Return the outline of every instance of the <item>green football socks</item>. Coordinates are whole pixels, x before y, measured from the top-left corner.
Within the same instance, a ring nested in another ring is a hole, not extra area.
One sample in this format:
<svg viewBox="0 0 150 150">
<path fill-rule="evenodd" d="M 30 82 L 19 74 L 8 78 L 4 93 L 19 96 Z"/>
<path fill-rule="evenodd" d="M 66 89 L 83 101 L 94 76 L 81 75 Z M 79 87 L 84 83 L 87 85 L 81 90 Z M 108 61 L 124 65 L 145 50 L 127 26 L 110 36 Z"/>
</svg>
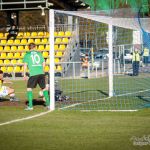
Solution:
<svg viewBox="0 0 150 150">
<path fill-rule="evenodd" d="M 44 97 L 46 101 L 46 106 L 49 106 L 50 105 L 50 101 L 48 92 L 49 91 L 45 90 L 43 92 Z"/>
<path fill-rule="evenodd" d="M 28 105 L 31 109 L 33 106 L 32 99 L 33 101 L 33 95 L 32 91 L 27 91 L 27 97 L 29 102 Z"/>
</svg>

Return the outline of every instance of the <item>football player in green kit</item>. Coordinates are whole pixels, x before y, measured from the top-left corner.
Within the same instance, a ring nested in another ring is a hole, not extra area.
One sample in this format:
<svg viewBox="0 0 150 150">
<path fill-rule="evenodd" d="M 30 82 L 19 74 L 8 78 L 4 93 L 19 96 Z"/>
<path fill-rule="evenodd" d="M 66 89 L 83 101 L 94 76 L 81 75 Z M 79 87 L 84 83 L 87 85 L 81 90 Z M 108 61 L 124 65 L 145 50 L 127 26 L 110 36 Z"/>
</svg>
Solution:
<svg viewBox="0 0 150 150">
<path fill-rule="evenodd" d="M 46 88 L 44 68 L 45 64 L 45 61 L 41 53 L 42 52 L 36 51 L 36 45 L 34 43 L 30 43 L 29 46 L 29 52 L 26 53 L 23 59 L 24 66 L 24 70 L 23 77 L 24 75 L 24 80 L 27 80 L 26 72 L 28 67 L 29 73 L 29 78 L 27 82 L 27 93 L 28 103 L 29 101 L 28 106 L 25 110 L 33 110 L 33 101 L 32 103 L 33 98 L 33 94 L 32 89 L 37 87 L 37 83 L 42 90 L 43 90 L 43 94 L 45 98 L 46 102 L 46 106 L 48 110 L 49 109 L 49 105 L 50 103 L 48 91 Z"/>
</svg>

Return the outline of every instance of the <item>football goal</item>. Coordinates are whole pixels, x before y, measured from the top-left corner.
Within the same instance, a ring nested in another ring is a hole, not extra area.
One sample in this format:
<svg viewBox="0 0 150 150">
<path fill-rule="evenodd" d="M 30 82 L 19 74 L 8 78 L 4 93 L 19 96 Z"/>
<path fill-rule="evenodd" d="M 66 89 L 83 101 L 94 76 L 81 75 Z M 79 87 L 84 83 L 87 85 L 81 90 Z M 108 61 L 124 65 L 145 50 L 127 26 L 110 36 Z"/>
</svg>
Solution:
<svg viewBox="0 0 150 150">
<path fill-rule="evenodd" d="M 50 89 L 51 109 L 73 110 L 92 111 L 133 111 L 150 106 L 150 71 L 149 64 L 144 65 L 142 52 L 143 50 L 143 40 L 139 23 L 136 17 L 135 18 L 137 11 L 134 12 L 129 9 L 120 9 L 107 13 L 104 11 L 67 11 L 49 10 L 50 22 L 49 28 L 50 36 L 49 40 L 50 44 Z M 133 76 L 132 55 L 136 48 L 140 54 L 139 73 L 137 76 Z M 56 82 L 62 92 L 62 96 L 67 96 L 67 99 L 55 101 L 55 84 Z M 147 22 L 146 32 L 150 32 L 150 29 L 148 25 L 150 21 L 149 18 L 144 18 L 143 22 Z"/>
</svg>

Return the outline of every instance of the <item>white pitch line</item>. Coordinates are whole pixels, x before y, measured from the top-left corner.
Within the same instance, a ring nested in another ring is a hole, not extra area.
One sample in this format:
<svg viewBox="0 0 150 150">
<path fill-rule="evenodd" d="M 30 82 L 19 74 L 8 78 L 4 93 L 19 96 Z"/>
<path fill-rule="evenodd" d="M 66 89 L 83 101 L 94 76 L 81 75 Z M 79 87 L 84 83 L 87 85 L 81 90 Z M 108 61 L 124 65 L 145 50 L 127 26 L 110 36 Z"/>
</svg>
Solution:
<svg viewBox="0 0 150 150">
<path fill-rule="evenodd" d="M 28 120 L 38 117 L 45 115 L 53 111 L 49 110 L 48 111 L 40 113 L 35 115 L 22 118 L 9 121 L 2 123 L 0 123 L 0 126 L 2 126 L 14 123 L 19 122 L 26 120 Z"/>
<path fill-rule="evenodd" d="M 31 116 L 19 119 L 17 119 L 9 121 L 2 123 L 0 123 L 0 126 L 2 126 L 10 124 L 17 122 L 21 122 L 22 121 L 31 119 L 42 116 L 51 112 L 53 111 L 50 110 L 42 113 L 41 113 Z M 109 99 L 112 97 L 108 97 L 103 99 L 98 99 L 90 101 L 91 100 L 88 101 L 74 104 L 60 108 L 58 109 L 60 110 L 67 109 L 65 108 L 75 107 L 75 106 L 90 102 L 95 102 L 96 101 Z M 120 95 L 116 95 L 116 97 L 121 96 L 133 94 L 139 93 L 147 91 L 149 91 L 150 89 L 148 89 L 146 90 L 140 91 L 131 93 L 121 94 Z M 136 110 L 125 110 L 128 111 L 138 111 Z M 111 111 L 118 111 L 116 110 L 110 110 Z M 25 93 L 23 92 L 17 92 L 20 93 Z M 105 111 L 105 110 L 98 110 L 101 111 Z M 123 110 L 117 110 L 120 111 L 125 111 Z M 107 109 L 106 112 L 107 111 L 108 111 Z"/>
</svg>

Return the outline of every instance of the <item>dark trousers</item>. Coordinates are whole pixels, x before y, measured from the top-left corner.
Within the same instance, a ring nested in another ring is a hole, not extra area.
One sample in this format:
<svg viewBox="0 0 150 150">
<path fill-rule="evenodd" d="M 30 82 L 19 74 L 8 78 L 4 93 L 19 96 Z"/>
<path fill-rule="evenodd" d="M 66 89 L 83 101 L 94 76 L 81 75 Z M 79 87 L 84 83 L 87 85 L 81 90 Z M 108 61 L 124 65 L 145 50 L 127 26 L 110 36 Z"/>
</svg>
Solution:
<svg viewBox="0 0 150 150">
<path fill-rule="evenodd" d="M 14 40 L 16 39 L 17 35 L 18 34 L 8 34 L 7 36 L 7 40 L 9 40 L 12 36 Z"/>
<path fill-rule="evenodd" d="M 133 75 L 135 75 L 135 76 L 139 74 L 139 61 L 133 61 L 132 65 L 133 67 Z"/>
</svg>

